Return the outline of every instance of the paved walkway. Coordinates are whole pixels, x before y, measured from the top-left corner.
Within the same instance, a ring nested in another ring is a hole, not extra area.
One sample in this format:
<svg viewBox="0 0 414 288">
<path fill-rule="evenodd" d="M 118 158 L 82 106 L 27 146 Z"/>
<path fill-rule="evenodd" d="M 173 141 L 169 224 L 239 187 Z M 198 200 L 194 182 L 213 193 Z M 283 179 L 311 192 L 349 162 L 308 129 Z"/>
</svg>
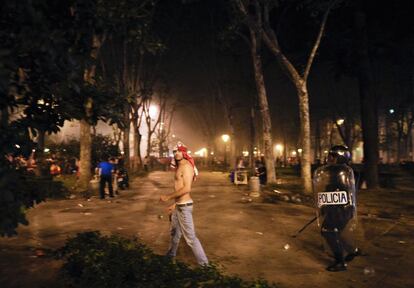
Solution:
<svg viewBox="0 0 414 288">
<path fill-rule="evenodd" d="M 258 200 L 249 201 L 246 186 L 234 187 L 222 173 L 202 172 L 193 188 L 194 212 L 196 231 L 209 259 L 219 265 L 229 274 L 237 274 L 246 279 L 261 277 L 285 287 L 414 287 L 414 281 L 411 270 L 414 264 L 413 229 L 412 221 L 401 222 L 384 219 L 364 217 L 360 222 L 363 229 L 361 247 L 370 254 L 366 257 L 359 257 L 351 263 L 348 271 L 339 273 L 328 273 L 323 269 L 330 260 L 321 250 L 321 241 L 316 225 L 312 225 L 297 238 L 290 237 L 315 215 L 310 207 L 282 202 L 275 204 L 262 203 Z M 164 254 L 168 246 L 169 236 L 169 221 L 164 211 L 165 205 L 158 202 L 160 193 L 170 193 L 173 188 L 173 174 L 166 172 L 153 172 L 147 178 L 136 178 L 129 189 L 111 201 L 103 201 L 96 198 L 49 201 L 39 205 L 28 213 L 30 225 L 19 228 L 17 237 L 0 239 L 0 287 L 17 287 L 50 286 L 50 281 L 54 279 L 62 262 L 46 257 L 37 257 L 45 250 L 61 247 L 68 237 L 82 231 L 99 230 L 104 233 L 117 233 L 128 237 L 137 236 L 157 253 Z M 182 240 L 178 253 L 178 259 L 194 265 L 195 261 L 191 251 Z"/>
</svg>

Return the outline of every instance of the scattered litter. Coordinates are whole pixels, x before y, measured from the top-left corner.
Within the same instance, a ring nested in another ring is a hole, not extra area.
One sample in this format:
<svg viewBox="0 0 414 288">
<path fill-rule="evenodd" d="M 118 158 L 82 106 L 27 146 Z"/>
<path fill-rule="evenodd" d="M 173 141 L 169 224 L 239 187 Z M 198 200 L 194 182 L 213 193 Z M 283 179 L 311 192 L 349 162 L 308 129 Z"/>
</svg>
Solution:
<svg viewBox="0 0 414 288">
<path fill-rule="evenodd" d="M 159 220 L 160 219 L 163 219 L 165 217 L 162 215 L 158 215 Z"/>
<path fill-rule="evenodd" d="M 79 203 L 78 204 L 79 207 L 83 207 L 83 204 Z"/>
<path fill-rule="evenodd" d="M 125 228 L 120 227 L 117 227 L 117 230 L 123 230 Z"/>
<path fill-rule="evenodd" d="M 406 242 L 407 241 L 403 241 L 401 240 L 397 242 L 400 244 L 405 244 Z"/>
<path fill-rule="evenodd" d="M 86 200 L 89 202 L 92 200 L 89 198 Z"/>
<path fill-rule="evenodd" d="M 273 192 L 280 194 L 283 192 L 277 190 L 273 190 Z"/>
<path fill-rule="evenodd" d="M 252 199 L 250 198 L 242 197 L 241 199 L 242 203 L 247 203 L 252 202 Z"/>
<path fill-rule="evenodd" d="M 289 244 L 285 244 L 284 247 L 285 250 L 287 250 L 291 247 L 290 246 Z"/>
<path fill-rule="evenodd" d="M 290 200 L 289 196 L 285 195 L 283 195 L 282 199 L 285 201 L 289 201 Z"/>
<path fill-rule="evenodd" d="M 110 200 L 108 200 L 107 203 L 112 203 L 112 201 Z"/>
<path fill-rule="evenodd" d="M 69 199 L 73 199 L 76 198 L 76 195 L 72 194 L 69 196 Z"/>
<path fill-rule="evenodd" d="M 85 212 L 84 215 L 88 216 L 93 214 L 89 212 Z"/>
<path fill-rule="evenodd" d="M 213 195 L 209 195 L 210 198 L 215 198 L 217 196 Z"/>
<path fill-rule="evenodd" d="M 370 276 L 368 275 L 374 275 L 375 273 L 375 269 L 371 267 L 365 267 L 363 271 L 364 275 Z"/>
<path fill-rule="evenodd" d="M 256 234 L 260 235 L 264 235 L 263 234 L 262 232 L 256 232 Z"/>
</svg>

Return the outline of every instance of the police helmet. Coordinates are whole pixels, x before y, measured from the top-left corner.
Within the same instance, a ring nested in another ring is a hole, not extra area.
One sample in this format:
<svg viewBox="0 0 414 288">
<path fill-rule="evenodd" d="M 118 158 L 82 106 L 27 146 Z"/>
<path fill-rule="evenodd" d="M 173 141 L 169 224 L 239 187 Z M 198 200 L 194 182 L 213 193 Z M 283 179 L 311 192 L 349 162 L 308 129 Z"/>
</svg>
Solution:
<svg viewBox="0 0 414 288">
<path fill-rule="evenodd" d="M 336 163 L 339 164 L 348 164 L 351 160 L 351 154 L 347 146 L 343 145 L 334 145 L 329 151 L 329 155 L 336 159 Z"/>
</svg>

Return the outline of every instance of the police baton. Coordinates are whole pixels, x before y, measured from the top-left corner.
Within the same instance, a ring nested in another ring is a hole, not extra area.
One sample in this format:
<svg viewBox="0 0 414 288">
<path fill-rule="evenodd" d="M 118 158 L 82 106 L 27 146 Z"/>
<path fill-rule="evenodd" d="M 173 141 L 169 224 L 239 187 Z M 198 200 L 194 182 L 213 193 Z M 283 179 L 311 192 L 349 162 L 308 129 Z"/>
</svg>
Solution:
<svg viewBox="0 0 414 288">
<path fill-rule="evenodd" d="M 302 232 L 311 224 L 317 219 L 317 216 L 316 216 L 313 218 L 301 228 L 298 232 L 291 236 L 291 237 L 295 238 Z"/>
</svg>

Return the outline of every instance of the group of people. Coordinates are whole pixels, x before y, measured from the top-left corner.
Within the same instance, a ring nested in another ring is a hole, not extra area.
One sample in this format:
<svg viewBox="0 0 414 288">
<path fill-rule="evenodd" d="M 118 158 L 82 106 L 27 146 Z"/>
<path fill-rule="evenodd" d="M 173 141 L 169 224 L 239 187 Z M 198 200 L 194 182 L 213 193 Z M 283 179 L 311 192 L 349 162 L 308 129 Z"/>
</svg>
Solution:
<svg viewBox="0 0 414 288">
<path fill-rule="evenodd" d="M 317 213 L 322 236 L 334 258 L 334 262 L 328 266 L 327 270 L 332 272 L 343 271 L 347 269 L 347 263 L 361 254 L 352 236 L 356 229 L 356 198 L 355 181 L 352 169 L 348 164 L 351 158 L 346 146 L 334 146 L 329 152 L 329 156 L 327 164 L 317 169 L 314 178 L 314 190 L 317 207 Z M 178 143 L 174 150 L 174 163 L 176 167 L 174 186 L 174 191 L 168 194 L 160 196 L 160 201 L 165 202 L 173 200 L 173 204 L 167 207 L 170 214 L 171 226 L 170 224 L 171 238 L 167 256 L 174 258 L 182 235 L 192 250 L 197 262 L 201 265 L 208 265 L 208 259 L 200 242 L 195 233 L 194 224 L 192 215 L 194 204 L 190 194 L 193 182 L 197 172 L 193 158 L 187 153 L 187 149 L 182 143 Z"/>
<path fill-rule="evenodd" d="M 62 174 L 77 174 L 79 170 L 79 160 L 75 158 L 59 158 L 53 153 L 45 156 L 44 161 L 40 161 L 36 158 L 34 150 L 29 157 L 25 157 L 21 154 L 15 155 L 11 153 L 7 154 L 6 157 L 10 166 L 17 170 L 19 170 L 29 174 L 36 175 L 48 175 L 53 177 L 58 176 Z"/>
</svg>

